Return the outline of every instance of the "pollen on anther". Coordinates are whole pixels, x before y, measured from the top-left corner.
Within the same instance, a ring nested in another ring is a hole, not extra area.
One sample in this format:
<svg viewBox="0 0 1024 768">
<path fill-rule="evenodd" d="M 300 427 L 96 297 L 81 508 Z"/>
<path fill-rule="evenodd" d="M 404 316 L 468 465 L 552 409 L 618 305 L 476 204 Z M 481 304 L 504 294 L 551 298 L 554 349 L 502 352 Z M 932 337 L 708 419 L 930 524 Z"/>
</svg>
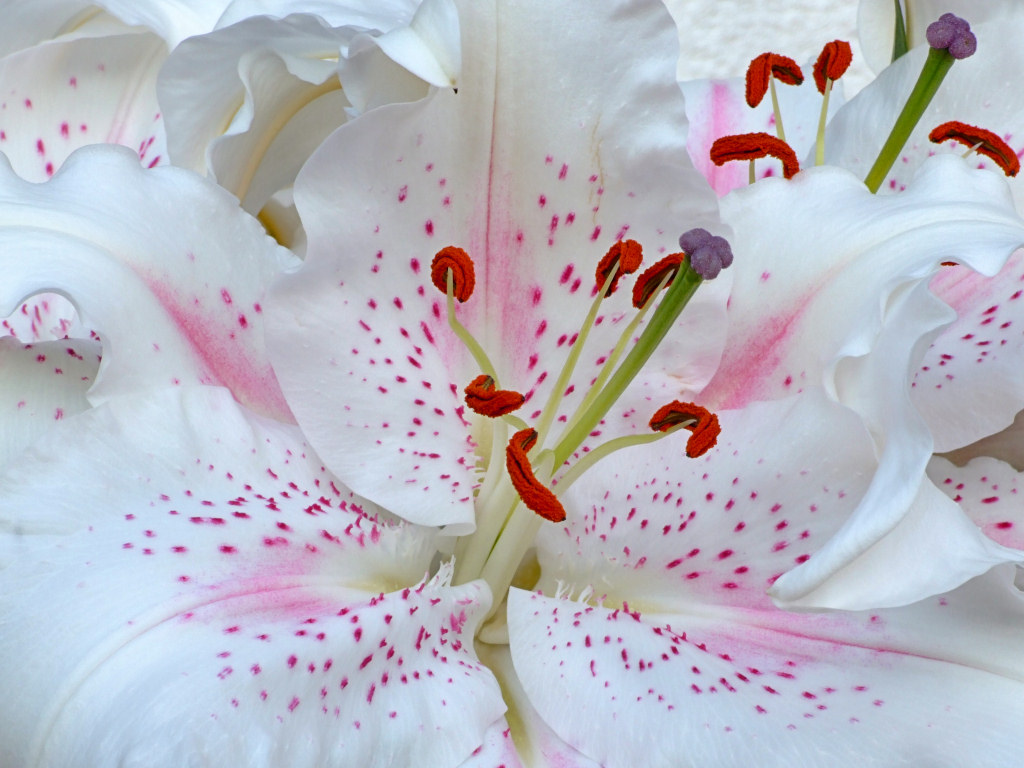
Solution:
<svg viewBox="0 0 1024 768">
<path fill-rule="evenodd" d="M 687 258 L 685 253 L 674 253 L 663 258 L 650 267 L 641 274 L 634 285 L 632 295 L 633 306 L 639 309 L 644 307 L 653 295 L 666 275 L 672 275 L 665 285 L 666 289 L 671 284 L 679 270 Z"/>
<path fill-rule="evenodd" d="M 793 59 L 770 52 L 766 52 L 754 58 L 748 66 L 746 77 L 746 101 L 750 107 L 756 107 L 762 100 L 769 88 L 770 80 L 773 76 L 780 81 L 787 84 L 798 85 L 802 83 L 804 78 L 801 69 Z"/>
<path fill-rule="evenodd" d="M 530 464 L 527 452 L 537 440 L 537 431 L 531 428 L 526 428 L 513 435 L 506 448 L 506 467 L 513 486 L 527 508 L 550 522 L 561 522 L 565 520 L 566 513 L 562 505 L 552 491 L 537 480 Z"/>
<path fill-rule="evenodd" d="M 447 282 L 448 272 L 451 271 L 453 276 L 453 297 L 464 303 L 472 294 L 475 284 L 475 272 L 472 260 L 464 249 L 453 246 L 447 246 L 436 253 L 431 265 L 431 280 L 435 287 L 443 293 L 447 293 Z"/>
<path fill-rule="evenodd" d="M 605 284 L 611 271 L 617 266 L 618 268 L 612 280 L 607 289 L 607 295 L 614 293 L 622 276 L 636 271 L 642 263 L 642 246 L 634 240 L 617 241 L 608 251 L 598 264 L 595 276 L 596 282 L 599 289 Z"/>
<path fill-rule="evenodd" d="M 849 43 L 841 40 L 835 40 L 825 45 L 815 65 L 813 75 L 818 92 L 824 94 L 827 80 L 837 81 L 848 69 L 852 61 L 852 49 Z"/>
<path fill-rule="evenodd" d="M 679 401 L 675 401 L 659 408 L 650 420 L 649 425 L 652 430 L 664 432 L 675 426 L 681 425 L 692 433 L 687 442 L 686 453 L 689 458 L 698 458 L 716 445 L 718 436 L 721 431 L 717 415 L 696 404 Z"/>
<path fill-rule="evenodd" d="M 954 140 L 993 160 L 1004 172 L 1007 176 L 1016 176 L 1020 169 L 1020 162 L 1015 152 L 1003 139 L 991 131 L 957 121 L 949 121 L 938 126 L 929 133 L 929 139 L 934 143 L 941 143 L 948 140 Z"/>
<path fill-rule="evenodd" d="M 470 409 L 479 414 L 494 418 L 513 412 L 522 406 L 526 398 L 520 393 L 513 390 L 505 390 L 497 389 L 493 378 L 485 374 L 481 374 L 465 387 L 465 402 Z"/>
<path fill-rule="evenodd" d="M 788 179 L 800 171 L 799 161 L 793 149 L 784 141 L 763 131 L 755 133 L 724 136 L 716 140 L 712 145 L 709 158 L 718 166 L 733 160 L 753 160 L 770 156 L 782 161 L 784 177 Z"/>
</svg>

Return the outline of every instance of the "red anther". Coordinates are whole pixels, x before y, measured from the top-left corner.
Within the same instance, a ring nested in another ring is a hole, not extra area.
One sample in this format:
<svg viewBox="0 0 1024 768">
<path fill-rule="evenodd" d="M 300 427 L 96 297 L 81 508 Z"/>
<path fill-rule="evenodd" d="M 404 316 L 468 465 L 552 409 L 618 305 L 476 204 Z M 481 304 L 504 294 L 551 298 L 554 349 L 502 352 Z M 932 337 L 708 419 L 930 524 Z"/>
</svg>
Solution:
<svg viewBox="0 0 1024 768">
<path fill-rule="evenodd" d="M 634 285 L 632 295 L 633 306 L 639 309 L 644 307 L 658 288 L 661 281 L 667 274 L 672 273 L 665 287 L 669 286 L 688 257 L 683 253 L 673 253 L 661 259 L 642 273 Z"/>
<path fill-rule="evenodd" d="M 769 88 L 770 80 L 772 76 L 784 83 L 792 85 L 798 85 L 803 82 L 803 72 L 793 59 L 773 53 L 767 52 L 753 59 L 750 63 L 746 75 L 746 101 L 750 107 L 756 107 L 761 101 Z"/>
<path fill-rule="evenodd" d="M 506 449 L 506 467 L 513 485 L 526 507 L 548 521 L 557 523 L 565 520 L 566 516 L 565 510 L 553 492 L 536 479 L 526 453 L 534 444 L 538 436 L 536 430 L 528 427 L 514 434 Z"/>
<path fill-rule="evenodd" d="M 596 270 L 595 278 L 599 289 L 603 286 L 613 268 L 617 265 L 618 269 L 614 278 L 607 289 L 607 295 L 614 293 L 617 288 L 619 280 L 623 275 L 635 272 L 642 263 L 642 246 L 635 240 L 616 241 L 601 260 Z"/>
<path fill-rule="evenodd" d="M 710 158 L 717 165 L 722 165 L 726 162 L 734 160 L 752 160 L 769 156 L 779 159 L 782 163 L 784 178 L 790 178 L 800 170 L 797 155 L 787 143 L 767 133 L 759 132 L 755 133 L 725 136 L 715 140 L 710 151 Z"/>
<path fill-rule="evenodd" d="M 947 140 L 955 140 L 992 159 L 1004 172 L 1007 176 L 1016 176 L 1020 169 L 1020 163 L 1016 154 L 1004 140 L 991 131 L 956 121 L 950 121 L 937 126 L 928 136 L 933 143 L 941 143 Z"/>
<path fill-rule="evenodd" d="M 454 246 L 446 246 L 437 252 L 432 262 L 431 269 L 431 279 L 434 285 L 443 293 L 447 294 L 447 275 L 450 269 L 453 273 L 453 296 L 461 302 L 465 302 L 472 294 L 475 284 L 475 274 L 473 262 L 465 250 Z"/>
<path fill-rule="evenodd" d="M 691 431 L 691 435 L 687 442 L 686 453 L 689 458 L 696 458 L 704 454 L 714 446 L 721 431 L 717 415 L 696 404 L 675 401 L 660 408 L 652 417 L 649 423 L 652 430 L 664 432 L 677 425 L 683 424 L 685 429 Z"/>
<path fill-rule="evenodd" d="M 849 43 L 841 40 L 835 40 L 825 45 L 815 65 L 813 75 L 819 93 L 824 94 L 826 86 L 826 79 L 834 81 L 839 79 L 848 69 L 852 61 L 852 50 Z"/>
<path fill-rule="evenodd" d="M 481 374 L 465 387 L 465 401 L 469 408 L 479 414 L 493 418 L 502 416 L 518 409 L 525 403 L 525 396 L 513 390 L 503 390 L 497 389 L 493 378 L 485 374 Z"/>
</svg>

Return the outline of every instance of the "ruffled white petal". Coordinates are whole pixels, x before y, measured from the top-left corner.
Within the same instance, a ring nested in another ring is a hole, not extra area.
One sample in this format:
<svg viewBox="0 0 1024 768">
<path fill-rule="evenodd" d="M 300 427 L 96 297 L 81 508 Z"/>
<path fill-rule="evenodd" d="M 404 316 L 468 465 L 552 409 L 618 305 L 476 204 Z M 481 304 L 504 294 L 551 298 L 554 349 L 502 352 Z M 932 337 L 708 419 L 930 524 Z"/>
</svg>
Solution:
<svg viewBox="0 0 1024 768">
<path fill-rule="evenodd" d="M 271 370 L 262 335 L 262 304 L 266 285 L 281 269 L 294 262 L 294 256 L 273 243 L 254 220 L 244 214 L 229 194 L 183 170 L 168 168 L 143 171 L 133 153 L 119 147 L 99 146 L 80 149 L 46 185 L 32 185 L 16 177 L 8 166 L 0 170 L 0 262 L 5 278 L 0 288 L 0 312 L 10 312 L 28 295 L 56 290 L 72 298 L 87 328 L 96 329 L 104 343 L 103 363 L 89 396 L 94 404 L 120 393 L 191 383 L 215 383 L 229 386 L 239 401 L 263 413 L 288 420 L 288 411 Z"/>
</svg>

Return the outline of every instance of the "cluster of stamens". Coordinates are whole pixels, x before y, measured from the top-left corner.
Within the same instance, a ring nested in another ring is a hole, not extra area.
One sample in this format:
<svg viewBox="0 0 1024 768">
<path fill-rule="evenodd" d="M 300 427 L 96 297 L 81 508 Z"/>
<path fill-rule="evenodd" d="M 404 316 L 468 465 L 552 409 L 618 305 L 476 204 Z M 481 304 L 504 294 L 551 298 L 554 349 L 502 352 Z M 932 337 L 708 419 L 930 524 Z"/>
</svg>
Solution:
<svg viewBox="0 0 1024 768">
<path fill-rule="evenodd" d="M 696 458 L 714 448 L 720 429 L 717 417 L 697 404 L 675 401 L 660 408 L 650 420 L 650 433 L 616 438 L 583 451 L 579 451 L 673 325 L 703 279 L 712 279 L 732 263 L 731 249 L 726 239 L 697 228 L 679 237 L 681 252 L 666 256 L 637 276 L 632 297 L 636 313 L 573 414 L 559 418 L 564 430 L 556 437 L 549 435 L 570 378 L 602 301 L 616 291 L 623 277 L 639 270 L 643 258 L 641 245 L 632 239 L 616 242 L 595 268 L 596 298 L 547 401 L 534 425 L 529 425 L 513 414 L 527 402 L 527 396 L 499 384 L 497 372 L 483 350 L 455 317 L 455 300 L 466 302 L 474 292 L 475 272 L 472 260 L 464 250 L 450 245 L 437 253 L 431 266 L 431 282 L 448 297 L 448 321 L 483 371 L 464 387 L 465 403 L 475 413 L 490 419 L 494 427 L 491 458 L 477 496 L 478 528 L 456 552 L 456 579 L 483 577 L 501 593 L 541 521 L 560 522 L 567 516 L 559 496 L 595 463 L 615 450 L 656 440 L 683 428 L 691 432 L 685 448 L 687 456 Z M 497 457 L 492 448 L 504 445 L 504 474 L 494 472 Z M 653 314 L 637 337 L 638 327 L 649 311 Z M 520 505 L 531 514 L 516 515 Z M 509 427 L 515 430 L 507 439 Z"/>
<path fill-rule="evenodd" d="M 804 79 L 802 71 L 793 59 L 767 51 L 751 60 L 746 76 L 746 101 L 750 107 L 758 107 L 766 93 L 771 93 L 777 136 L 762 132 L 719 137 L 711 146 L 710 157 L 717 166 L 735 160 L 749 161 L 750 184 L 755 182 L 755 160 L 772 156 L 781 162 L 784 177 L 788 179 L 800 171 L 797 155 L 786 141 L 775 86 L 776 81 L 789 85 L 800 85 Z M 889 171 L 952 63 L 972 55 L 977 47 L 977 41 L 967 21 L 947 12 L 928 27 L 926 34 L 930 47 L 929 55 L 917 84 L 865 181 L 870 191 L 875 192 Z M 932 142 L 957 141 L 968 146 L 967 154 L 973 151 L 990 158 L 1009 176 L 1016 175 L 1020 167 L 1016 153 L 994 132 L 955 121 L 939 125 L 930 135 Z M 852 61 L 852 49 L 847 42 L 836 40 L 825 45 L 814 67 L 814 81 L 823 98 L 815 155 L 815 165 L 824 164 L 827 111 L 832 84 L 846 72 Z"/>
</svg>

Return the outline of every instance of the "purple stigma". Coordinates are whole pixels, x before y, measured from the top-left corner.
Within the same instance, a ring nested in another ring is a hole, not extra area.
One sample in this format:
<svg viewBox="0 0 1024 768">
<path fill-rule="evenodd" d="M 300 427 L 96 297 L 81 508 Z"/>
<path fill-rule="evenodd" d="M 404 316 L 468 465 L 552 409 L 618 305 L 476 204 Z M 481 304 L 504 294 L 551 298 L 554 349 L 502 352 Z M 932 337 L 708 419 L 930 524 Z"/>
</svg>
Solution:
<svg viewBox="0 0 1024 768">
<path fill-rule="evenodd" d="M 969 57 L 975 53 L 977 46 L 977 39 L 970 29 L 969 22 L 951 13 L 945 13 L 939 19 L 928 26 L 926 34 L 929 45 L 936 49 L 946 49 L 954 59 L 961 59 Z"/>
<path fill-rule="evenodd" d="M 710 280 L 718 276 L 721 270 L 730 266 L 733 260 L 731 247 L 725 238 L 713 235 L 703 228 L 695 228 L 684 233 L 679 239 L 679 245 L 682 251 L 688 256 L 690 265 L 703 279 Z"/>
</svg>

